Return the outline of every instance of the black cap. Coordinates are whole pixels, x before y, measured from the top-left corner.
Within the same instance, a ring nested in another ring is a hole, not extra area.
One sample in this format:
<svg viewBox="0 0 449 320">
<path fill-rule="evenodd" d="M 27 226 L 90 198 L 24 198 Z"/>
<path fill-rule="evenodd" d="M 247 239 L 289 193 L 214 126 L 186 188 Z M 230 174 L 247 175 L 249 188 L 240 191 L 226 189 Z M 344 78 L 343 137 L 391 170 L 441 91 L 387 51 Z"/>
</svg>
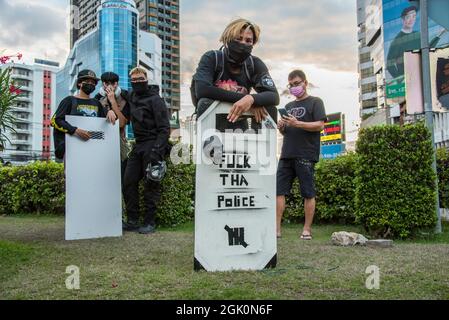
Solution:
<svg viewBox="0 0 449 320">
<path fill-rule="evenodd" d="M 97 82 L 101 79 L 98 79 L 95 73 L 91 70 L 86 69 L 81 71 L 80 71 L 77 78 L 78 82 L 79 82 L 86 79 L 91 79 L 96 81 Z"/>
<path fill-rule="evenodd" d="M 119 82 L 119 75 L 113 72 L 106 72 L 101 75 L 101 81 L 104 82 L 108 82 L 112 83 Z"/>
<path fill-rule="evenodd" d="M 406 8 L 402 11 L 401 18 L 404 18 L 409 12 L 413 11 L 418 12 L 418 8 L 415 6 L 410 6 Z"/>
</svg>

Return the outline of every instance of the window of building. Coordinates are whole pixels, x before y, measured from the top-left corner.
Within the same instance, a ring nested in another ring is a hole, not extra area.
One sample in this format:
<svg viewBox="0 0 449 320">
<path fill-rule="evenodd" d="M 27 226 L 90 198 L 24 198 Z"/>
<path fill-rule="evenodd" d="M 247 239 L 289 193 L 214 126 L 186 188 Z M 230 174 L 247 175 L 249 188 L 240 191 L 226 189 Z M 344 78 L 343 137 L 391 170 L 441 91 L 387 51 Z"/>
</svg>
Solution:
<svg viewBox="0 0 449 320">
<path fill-rule="evenodd" d="M 372 61 L 371 60 L 370 54 L 369 52 L 367 53 L 362 54 L 359 56 L 360 64 L 362 64 L 368 62 Z"/>
<path fill-rule="evenodd" d="M 377 107 L 377 99 L 369 99 L 371 100 L 366 100 L 362 101 L 362 108 L 364 109 L 368 108 L 372 108 Z"/>
<path fill-rule="evenodd" d="M 372 67 L 368 67 L 370 68 L 363 69 L 361 70 L 361 74 L 362 78 L 368 77 L 373 75 L 374 73 L 374 68 Z"/>
<path fill-rule="evenodd" d="M 373 92 L 376 92 L 377 88 L 377 85 L 374 83 L 369 83 L 371 84 L 366 84 L 361 86 L 362 95 L 363 94 L 369 93 Z"/>
</svg>

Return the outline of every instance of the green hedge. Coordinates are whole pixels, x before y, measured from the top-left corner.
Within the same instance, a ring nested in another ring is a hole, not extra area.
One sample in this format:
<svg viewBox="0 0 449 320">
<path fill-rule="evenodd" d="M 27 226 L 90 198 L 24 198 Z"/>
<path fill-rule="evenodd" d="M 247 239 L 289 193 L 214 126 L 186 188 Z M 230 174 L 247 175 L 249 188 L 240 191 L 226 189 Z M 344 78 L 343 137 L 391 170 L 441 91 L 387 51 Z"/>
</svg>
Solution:
<svg viewBox="0 0 449 320">
<path fill-rule="evenodd" d="M 355 187 L 356 157 L 355 153 L 350 154 L 338 157 L 333 160 L 325 160 L 321 161 L 317 164 L 316 171 L 317 205 L 316 209 L 318 219 L 324 222 L 335 222 L 343 224 L 351 224 L 355 223 Z"/>
<path fill-rule="evenodd" d="M 0 214 L 20 214 L 27 213 L 34 214 L 45 213 L 64 214 L 64 205 L 65 201 L 63 164 L 37 162 L 31 165 L 15 167 L 0 167 Z M 316 221 L 349 223 L 354 221 L 353 198 L 353 168 L 355 155 L 348 155 L 332 160 L 321 161 L 317 166 L 317 179 L 318 199 Z M 163 182 L 163 191 L 157 215 L 158 225 L 171 226 L 194 220 L 194 191 L 195 165 L 174 165 L 169 162 L 168 173 Z M 292 196 L 287 198 L 288 205 L 284 218 L 287 222 L 300 222 L 304 216 L 303 203 L 300 195 L 298 182 L 296 180 L 292 192 Z M 142 210 L 143 208 L 143 197 L 141 196 Z"/>
<path fill-rule="evenodd" d="M 434 227 L 436 222 L 435 209 L 435 176 L 432 168 L 433 150 L 428 129 L 421 124 L 402 126 L 379 126 L 361 130 L 357 144 L 356 193 L 355 201 L 357 221 L 362 224 L 372 236 L 381 237 L 394 237 L 405 238 L 410 236 L 418 230 Z"/>
<path fill-rule="evenodd" d="M 355 222 L 354 202 L 355 184 L 354 180 L 355 176 L 356 155 L 352 153 L 340 156 L 333 160 L 322 160 L 316 165 L 315 172 L 315 181 L 317 193 L 316 213 L 314 222 L 331 223 L 351 224 Z M 287 205 L 284 217 L 284 222 L 301 222 L 304 218 L 304 213 L 303 200 L 300 194 L 299 184 L 296 178 L 293 186 L 291 195 L 286 198 Z"/>
<path fill-rule="evenodd" d="M 168 173 L 163 182 L 163 190 L 160 203 L 158 208 L 156 221 L 158 225 L 169 226 L 173 226 L 184 223 L 189 221 L 193 221 L 194 217 L 195 178 L 195 165 L 191 164 L 188 165 L 182 164 L 175 166 L 169 162 Z"/>
<path fill-rule="evenodd" d="M 292 187 L 291 194 L 286 197 L 286 208 L 283 217 L 283 223 L 299 223 L 303 222 L 304 218 L 304 205 L 303 200 L 300 194 L 299 184 L 296 178 Z"/>
<path fill-rule="evenodd" d="M 36 162 L 31 165 L 11 167 L 0 167 L 0 214 L 37 214 L 46 213 L 63 215 L 65 211 L 65 191 L 64 168 L 62 164 L 51 162 Z M 163 192 L 157 214 L 157 221 L 159 225 L 172 226 L 192 220 L 194 215 L 193 201 L 194 197 L 194 165 L 182 165 L 174 166 L 169 162 L 167 175 L 163 182 Z M 142 202 L 141 209 L 145 208 Z"/>
<path fill-rule="evenodd" d="M 35 214 L 46 213 L 54 213 L 59 214 L 64 212 L 65 190 L 64 170 L 62 164 L 53 163 L 37 162 L 26 166 L 4 167 L 0 167 L 0 214 L 10 214 L 31 213 Z"/>
<path fill-rule="evenodd" d="M 440 208 L 449 208 L 449 151 L 446 149 L 439 149 L 437 152 L 437 167 L 439 182 L 439 188 Z"/>
<path fill-rule="evenodd" d="M 434 226 L 433 174 L 429 165 L 431 161 L 431 147 L 426 129 L 421 126 L 411 126 L 403 128 L 393 126 L 366 129 L 361 132 L 357 147 L 359 153 L 341 156 L 334 160 L 321 160 L 316 167 L 317 206 L 315 222 L 334 223 L 362 223 L 373 235 L 406 237 L 419 228 L 425 228 Z M 47 213 L 64 214 L 64 173 L 62 164 L 38 162 L 30 165 L 17 167 L 0 167 L 0 214 Z M 157 217 L 157 224 L 165 226 L 171 226 L 194 220 L 194 188 L 195 168 L 194 164 L 173 166 L 170 162 L 168 173 L 163 183 L 163 191 Z M 449 207 L 449 151 L 440 149 L 437 154 L 439 179 L 440 202 L 442 207 Z M 300 195 L 298 182 L 295 181 L 291 196 L 287 197 L 287 206 L 283 221 L 295 223 L 304 221 L 303 201 Z"/>
</svg>

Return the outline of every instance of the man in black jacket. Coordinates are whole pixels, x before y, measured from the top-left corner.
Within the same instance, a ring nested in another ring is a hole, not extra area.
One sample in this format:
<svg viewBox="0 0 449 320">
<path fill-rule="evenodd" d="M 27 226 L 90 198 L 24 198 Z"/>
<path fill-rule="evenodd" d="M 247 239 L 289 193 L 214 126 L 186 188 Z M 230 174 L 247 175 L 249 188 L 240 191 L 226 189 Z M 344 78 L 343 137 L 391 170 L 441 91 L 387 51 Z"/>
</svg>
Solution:
<svg viewBox="0 0 449 320">
<path fill-rule="evenodd" d="M 155 232 L 155 217 L 156 207 L 161 195 L 161 186 L 160 182 L 147 179 L 144 186 L 145 213 L 143 226 L 139 226 L 138 222 L 139 204 L 139 182 L 146 174 L 146 170 L 149 164 L 154 165 L 162 161 L 167 152 L 169 135 L 170 135 L 169 116 L 168 110 L 163 100 L 159 94 L 159 87 L 155 85 L 148 85 L 148 77 L 145 69 L 138 67 L 130 71 L 132 90 L 129 99 L 129 108 L 124 110 L 125 117 L 130 120 L 133 127 L 136 143 L 129 157 L 125 173 L 124 184 L 125 198 L 128 220 L 124 225 L 124 231 L 133 231 L 137 230 L 142 234 L 149 234 Z"/>
<path fill-rule="evenodd" d="M 197 101 L 198 118 L 202 115 L 214 100 L 232 103 L 233 105 L 229 112 L 227 119 L 229 123 L 227 128 L 239 128 L 238 122 L 241 115 L 245 112 L 251 112 L 257 122 L 261 122 L 268 114 L 277 122 L 277 110 L 275 106 L 279 104 L 279 95 L 273 80 L 269 73 L 268 69 L 261 59 L 252 55 L 252 50 L 255 44 L 259 41 L 260 33 L 259 27 L 246 19 L 237 19 L 229 24 L 225 29 L 220 40 L 223 44 L 223 50 L 206 52 L 201 59 L 193 79 L 192 89 L 194 93 L 192 98 Z M 253 88 L 256 92 L 251 94 Z"/>
</svg>

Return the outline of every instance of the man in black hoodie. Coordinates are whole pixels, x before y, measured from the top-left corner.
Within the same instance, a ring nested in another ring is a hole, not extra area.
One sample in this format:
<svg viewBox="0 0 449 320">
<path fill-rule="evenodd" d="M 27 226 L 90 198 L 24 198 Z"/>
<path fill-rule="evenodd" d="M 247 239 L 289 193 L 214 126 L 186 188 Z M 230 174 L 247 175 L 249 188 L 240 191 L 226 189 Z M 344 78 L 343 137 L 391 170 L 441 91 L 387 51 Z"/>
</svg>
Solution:
<svg viewBox="0 0 449 320">
<path fill-rule="evenodd" d="M 192 85 L 193 95 L 193 103 L 197 105 L 198 117 L 202 115 L 210 106 L 214 100 L 226 102 L 233 104 L 227 117 L 228 123 L 219 125 L 231 129 L 239 128 L 245 130 L 244 119 L 239 119 L 244 112 L 251 112 L 254 116 L 256 122 L 260 123 L 269 114 L 276 123 L 277 119 L 277 110 L 275 106 L 279 104 L 279 95 L 274 82 L 264 62 L 259 58 L 252 55 L 253 46 L 258 43 L 260 36 L 260 28 L 255 24 L 245 19 L 238 19 L 231 22 L 225 29 L 220 40 L 223 44 L 222 50 L 206 52 L 201 58 L 194 76 Z M 252 95 L 251 90 L 255 91 Z"/>
<path fill-rule="evenodd" d="M 129 108 L 124 110 L 125 117 L 130 120 L 133 127 L 136 143 L 129 156 L 124 179 L 124 193 L 127 211 L 128 221 L 124 225 L 124 231 L 137 231 L 142 234 L 149 234 L 155 232 L 155 217 L 156 207 L 161 195 L 161 187 L 160 182 L 149 180 L 145 180 L 144 191 L 145 208 L 144 225 L 140 227 L 138 223 L 139 203 L 139 193 L 138 188 L 140 180 L 144 177 L 147 168 L 149 164 L 156 164 L 163 160 L 167 152 L 170 132 L 168 109 L 159 94 L 159 87 L 156 85 L 148 85 L 148 77 L 145 69 L 138 67 L 130 71 L 132 90 L 129 99 Z"/>
</svg>

